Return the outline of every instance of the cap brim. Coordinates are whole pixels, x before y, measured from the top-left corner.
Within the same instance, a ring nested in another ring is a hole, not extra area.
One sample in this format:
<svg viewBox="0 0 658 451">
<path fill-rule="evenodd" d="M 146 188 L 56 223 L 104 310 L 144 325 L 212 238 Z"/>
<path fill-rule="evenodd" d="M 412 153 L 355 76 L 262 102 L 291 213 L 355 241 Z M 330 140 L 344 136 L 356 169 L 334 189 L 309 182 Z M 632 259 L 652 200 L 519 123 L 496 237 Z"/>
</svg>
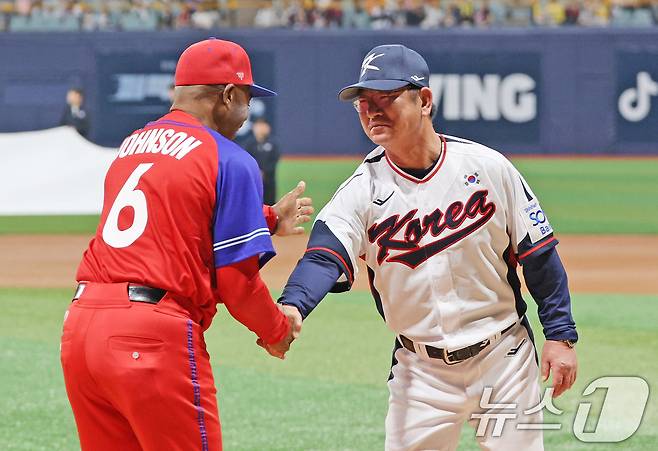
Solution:
<svg viewBox="0 0 658 451">
<path fill-rule="evenodd" d="M 344 88 L 339 92 L 339 99 L 343 101 L 350 101 L 354 99 L 358 96 L 360 90 L 365 89 L 369 89 L 381 91 L 389 91 L 401 88 L 410 84 L 408 81 L 400 80 L 370 80 L 351 85 Z"/>
<path fill-rule="evenodd" d="M 255 84 L 250 86 L 250 90 L 252 97 L 266 97 L 277 96 L 277 93 L 273 91 Z"/>
</svg>

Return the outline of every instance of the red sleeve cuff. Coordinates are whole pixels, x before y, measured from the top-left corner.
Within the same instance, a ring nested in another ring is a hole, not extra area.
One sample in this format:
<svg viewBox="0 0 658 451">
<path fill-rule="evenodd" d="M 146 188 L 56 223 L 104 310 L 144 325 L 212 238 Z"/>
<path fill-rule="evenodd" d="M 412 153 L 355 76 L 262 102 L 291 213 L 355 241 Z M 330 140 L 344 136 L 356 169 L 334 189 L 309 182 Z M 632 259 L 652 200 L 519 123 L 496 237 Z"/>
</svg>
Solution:
<svg viewBox="0 0 658 451">
<path fill-rule="evenodd" d="M 340 262 L 342 266 L 346 276 L 351 286 L 354 280 L 354 277 L 350 267 L 342 256 L 337 252 L 331 249 L 324 247 L 311 247 L 307 248 L 306 252 L 316 251 L 325 252 L 330 254 L 337 258 Z"/>
<path fill-rule="evenodd" d="M 535 246 L 518 256 L 519 261 L 524 259 L 535 252 L 539 250 L 552 243 L 556 242 L 556 237 L 552 237 L 547 240 L 542 242 L 541 242 Z"/>
<path fill-rule="evenodd" d="M 261 340 L 266 344 L 274 344 L 279 342 L 285 338 L 289 334 L 291 326 L 284 314 L 281 314 L 282 318 L 282 321 L 279 321 L 279 325 L 274 329 L 266 336 L 260 336 Z"/>
<path fill-rule="evenodd" d="M 263 214 L 266 220 L 267 224 L 269 230 L 271 235 L 274 235 L 277 229 L 279 219 L 274 210 L 272 206 L 263 205 Z"/>
</svg>

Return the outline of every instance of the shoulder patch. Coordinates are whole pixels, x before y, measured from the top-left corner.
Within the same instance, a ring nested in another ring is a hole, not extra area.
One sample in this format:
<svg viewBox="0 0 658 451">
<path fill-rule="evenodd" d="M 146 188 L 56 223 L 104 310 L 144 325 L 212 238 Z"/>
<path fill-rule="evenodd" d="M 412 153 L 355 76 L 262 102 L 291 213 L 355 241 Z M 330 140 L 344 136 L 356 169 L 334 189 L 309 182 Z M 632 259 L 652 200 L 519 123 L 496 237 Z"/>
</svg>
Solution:
<svg viewBox="0 0 658 451">
<path fill-rule="evenodd" d="M 519 212 L 522 218 L 530 239 L 533 244 L 539 241 L 553 232 L 552 226 L 550 224 L 547 217 L 541 208 L 538 201 L 535 199 L 526 203 Z"/>
</svg>

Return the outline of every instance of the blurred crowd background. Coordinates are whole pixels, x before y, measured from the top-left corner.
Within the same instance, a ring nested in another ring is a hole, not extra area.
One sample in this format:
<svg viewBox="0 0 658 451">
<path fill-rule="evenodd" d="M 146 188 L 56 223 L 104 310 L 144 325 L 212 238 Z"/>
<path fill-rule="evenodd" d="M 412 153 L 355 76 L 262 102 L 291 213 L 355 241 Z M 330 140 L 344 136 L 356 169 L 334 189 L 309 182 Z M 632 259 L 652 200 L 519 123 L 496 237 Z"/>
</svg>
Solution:
<svg viewBox="0 0 658 451">
<path fill-rule="evenodd" d="M 10 32 L 29 31 L 120 31 L 229 28 L 272 28 L 313 29 L 340 28 L 363 29 L 413 28 L 430 29 L 449 27 L 545 27 L 568 26 L 599 27 L 649 27 L 658 25 L 658 0 L 376 0 L 195 0 L 181 1 L 159 0 L 0 0 L 0 31 Z"/>
</svg>

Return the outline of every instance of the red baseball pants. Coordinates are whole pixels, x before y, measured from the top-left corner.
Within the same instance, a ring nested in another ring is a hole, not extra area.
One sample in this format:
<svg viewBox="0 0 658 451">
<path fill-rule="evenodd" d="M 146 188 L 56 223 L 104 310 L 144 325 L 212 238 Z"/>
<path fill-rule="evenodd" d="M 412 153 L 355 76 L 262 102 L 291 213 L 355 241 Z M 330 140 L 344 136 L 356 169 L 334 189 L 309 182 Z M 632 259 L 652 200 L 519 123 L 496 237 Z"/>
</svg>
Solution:
<svg viewBox="0 0 658 451">
<path fill-rule="evenodd" d="M 133 451 L 189 450 L 216 451 L 222 450 L 220 425 L 212 370 L 200 326 L 189 319 L 185 311 L 166 295 L 157 305 L 128 301 L 127 284 L 103 284 L 89 283 L 79 299 L 73 302 L 65 317 L 61 345 L 61 360 L 67 392 L 73 411 L 83 451 Z"/>
</svg>

